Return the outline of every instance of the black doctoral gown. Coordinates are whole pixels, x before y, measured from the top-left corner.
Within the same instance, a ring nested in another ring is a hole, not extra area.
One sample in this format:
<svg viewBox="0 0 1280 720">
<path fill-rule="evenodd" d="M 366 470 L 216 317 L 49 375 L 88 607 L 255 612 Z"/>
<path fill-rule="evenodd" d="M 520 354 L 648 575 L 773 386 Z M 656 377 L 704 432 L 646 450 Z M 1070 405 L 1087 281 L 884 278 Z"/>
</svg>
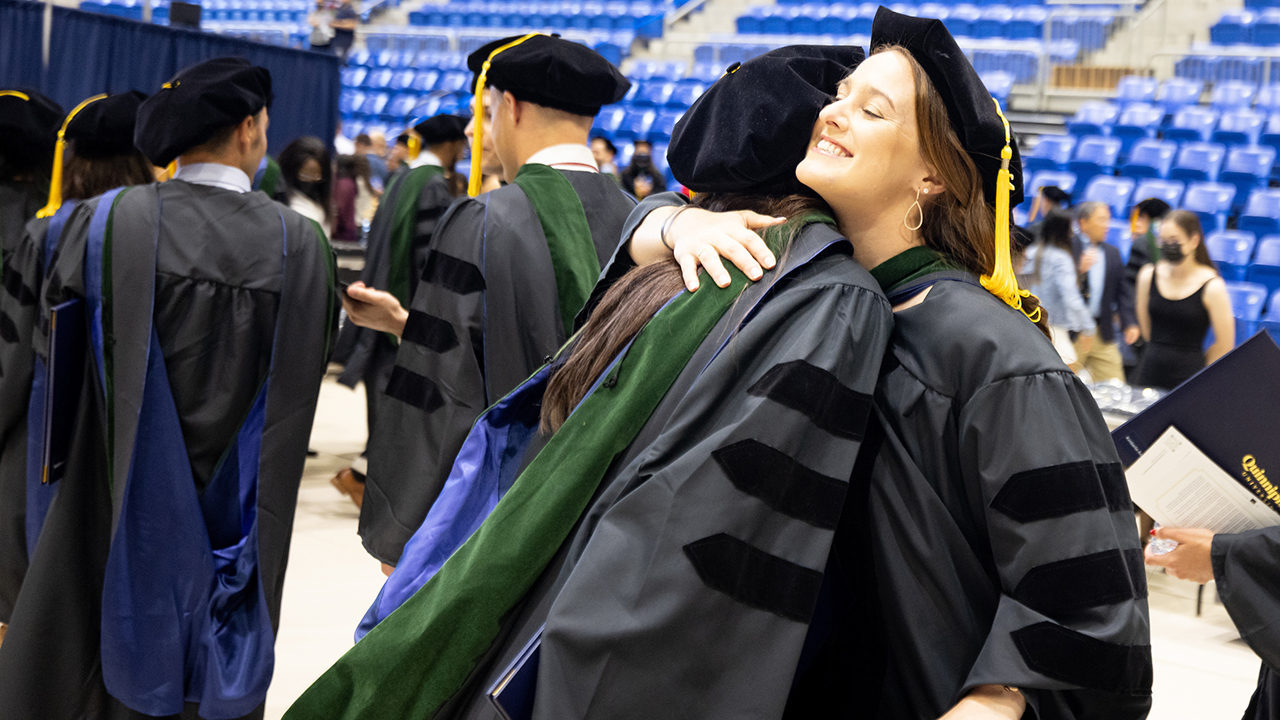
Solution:
<svg viewBox="0 0 1280 720">
<path fill-rule="evenodd" d="M 812 695 L 794 699 L 797 707 L 821 708 L 831 718 L 861 708 L 861 717 L 935 720 L 977 684 L 1018 687 L 1027 698 L 1028 718 L 1144 718 L 1149 710 L 1152 674 L 1147 593 L 1141 548 L 1121 465 L 1104 421 L 1088 390 L 1063 364 L 1049 342 L 1029 320 L 978 285 L 976 278 L 952 271 L 961 279 L 937 282 L 922 303 L 895 313 L 894 331 L 875 394 L 875 420 L 867 442 L 880 446 L 872 472 L 864 542 L 837 543 L 836 565 L 859 568 L 859 554 L 871 549 L 879 609 L 867 608 L 863 597 L 843 600 L 860 612 L 839 612 L 829 637 L 836 639 L 810 670 L 819 681 L 804 684 Z M 858 632 L 876 624 L 883 635 L 884 671 L 879 697 L 852 697 L 832 680 L 866 651 L 858 646 L 875 633 Z M 872 271 L 889 292 L 913 284 L 905 253 Z M 919 247 L 906 253 L 934 255 Z"/>
<path fill-rule="evenodd" d="M 409 262 L 409 267 L 399 271 L 407 273 L 408 291 L 405 302 L 413 297 L 426 264 L 427 253 L 440 220 L 455 199 L 443 174 L 433 177 L 424 184 L 417 198 L 414 213 L 412 241 L 407 258 L 392 256 L 393 219 L 397 211 L 408 212 L 402 205 L 414 202 L 414 198 L 405 197 L 403 180 L 409 172 L 431 173 L 433 168 L 422 167 L 403 173 L 397 172 L 392 178 L 371 223 L 361 279 L 367 286 L 388 291 L 393 265 Z M 369 430 L 374 427 L 387 382 L 394 367 L 398 347 L 388 335 L 349 323 L 343 325 L 334 360 L 345 365 L 338 382 L 353 388 L 360 381 L 365 382 Z"/>
<path fill-rule="evenodd" d="M 440 221 L 413 302 L 369 448 L 369 469 L 359 528 L 365 548 L 378 560 L 394 565 L 442 488 L 458 451 L 477 416 L 531 375 L 566 340 L 557 293 L 557 285 L 547 241 L 531 201 L 517 184 L 454 203 Z M 581 200 L 601 267 L 617 247 L 624 221 L 634 204 L 607 176 L 589 172 L 561 171 Z"/>
<path fill-rule="evenodd" d="M 311 222 L 258 192 L 242 193 L 174 180 L 125 190 L 115 204 L 111 256 L 126 259 L 155 247 L 154 295 L 129 294 L 138 277 L 121 277 L 104 267 L 104 277 L 114 285 L 111 313 L 114 333 L 104 339 L 113 352 L 111 399 L 117 408 L 142 402 L 129 388 L 147 361 L 134 350 L 146 347 L 146 338 L 131 337 L 145 331 L 154 301 L 154 321 L 195 482 L 200 491 L 237 433 L 264 380 L 270 377 L 257 496 L 258 576 L 274 633 L 277 624 L 297 493 L 319 389 L 336 323 L 333 254 Z M 7 720 L 94 720 L 144 717 L 108 695 L 103 682 L 100 638 L 104 574 L 133 446 L 127 422 L 107 425 L 107 402 L 92 351 L 86 359 L 66 468 L 14 608 L 11 629 L 0 649 L 0 705 Z M 85 201 L 69 219 L 43 291 L 35 348 L 42 353 L 50 308 L 64 301 L 86 296 L 84 273 L 90 222 L 99 202 Z M 284 322 L 288 339 L 271 358 L 277 321 Z M 281 276 L 282 231 L 287 239 L 286 281 Z M 188 702 L 182 718 L 196 718 L 195 706 Z M 282 283 L 288 282 L 286 306 L 281 312 Z M 156 227 L 156 197 L 162 209 Z"/>
<path fill-rule="evenodd" d="M 510 616 L 500 640 L 458 696 L 437 717 L 490 720 L 498 717 L 485 693 L 543 625 L 534 720 L 577 718 L 779 718 L 790 692 L 844 499 L 865 495 L 867 481 L 854 470 L 871 410 L 871 394 L 892 324 L 889 306 L 870 275 L 852 260 L 849 243 L 826 225 L 810 225 L 793 242 L 776 272 L 782 279 L 751 284 L 703 341 L 630 446 L 613 461 L 587 511 L 521 605 Z M 596 294 L 631 265 L 621 249 Z"/>
<path fill-rule="evenodd" d="M 1244 720 L 1280 720 L 1280 633 L 1280 526 L 1235 534 L 1218 534 L 1212 542 L 1211 557 L 1217 589 L 1222 601 L 1243 639 L 1262 659 L 1258 687 L 1244 715 Z"/>
</svg>

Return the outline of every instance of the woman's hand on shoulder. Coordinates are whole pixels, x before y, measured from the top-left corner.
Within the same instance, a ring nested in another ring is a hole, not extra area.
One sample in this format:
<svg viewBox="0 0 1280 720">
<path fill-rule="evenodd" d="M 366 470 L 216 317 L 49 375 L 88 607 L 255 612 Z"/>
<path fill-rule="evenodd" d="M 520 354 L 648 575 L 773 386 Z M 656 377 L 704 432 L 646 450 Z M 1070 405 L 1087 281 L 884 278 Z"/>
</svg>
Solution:
<svg viewBox="0 0 1280 720">
<path fill-rule="evenodd" d="M 730 277 L 721 259 L 727 259 L 753 280 L 758 280 L 766 269 L 772 268 L 777 260 L 756 231 L 785 222 L 785 218 L 769 217 L 750 211 L 714 212 L 686 206 L 682 208 L 659 208 L 650 213 L 632 237 L 630 250 L 631 258 L 641 265 L 672 256 L 680 266 L 686 287 L 692 292 L 699 287 L 698 268 L 705 268 L 717 285 L 723 288 L 729 284 Z"/>
</svg>

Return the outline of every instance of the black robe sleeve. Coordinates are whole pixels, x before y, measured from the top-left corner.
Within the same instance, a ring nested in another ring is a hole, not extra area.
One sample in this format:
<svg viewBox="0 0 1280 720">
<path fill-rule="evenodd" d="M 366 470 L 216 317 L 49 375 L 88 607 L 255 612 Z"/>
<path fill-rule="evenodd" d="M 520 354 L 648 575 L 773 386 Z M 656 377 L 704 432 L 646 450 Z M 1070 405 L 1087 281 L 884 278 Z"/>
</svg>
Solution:
<svg viewBox="0 0 1280 720">
<path fill-rule="evenodd" d="M 1211 557 L 1218 592 L 1243 640 L 1272 668 L 1280 668 L 1280 526 L 1232 534 L 1215 534 L 1212 544 Z"/>
</svg>

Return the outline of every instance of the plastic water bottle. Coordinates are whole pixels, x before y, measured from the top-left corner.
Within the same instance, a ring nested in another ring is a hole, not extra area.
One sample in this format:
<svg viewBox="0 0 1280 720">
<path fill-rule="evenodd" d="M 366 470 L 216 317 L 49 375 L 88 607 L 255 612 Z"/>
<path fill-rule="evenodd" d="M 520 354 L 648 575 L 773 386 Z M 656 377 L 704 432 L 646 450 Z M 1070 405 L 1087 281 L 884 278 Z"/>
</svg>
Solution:
<svg viewBox="0 0 1280 720">
<path fill-rule="evenodd" d="M 1157 555 L 1163 555 L 1168 553 L 1175 549 L 1180 544 L 1175 541 L 1167 539 L 1152 538 L 1149 543 L 1152 554 Z M 1160 526 L 1158 523 L 1153 526 L 1158 529 Z"/>
</svg>

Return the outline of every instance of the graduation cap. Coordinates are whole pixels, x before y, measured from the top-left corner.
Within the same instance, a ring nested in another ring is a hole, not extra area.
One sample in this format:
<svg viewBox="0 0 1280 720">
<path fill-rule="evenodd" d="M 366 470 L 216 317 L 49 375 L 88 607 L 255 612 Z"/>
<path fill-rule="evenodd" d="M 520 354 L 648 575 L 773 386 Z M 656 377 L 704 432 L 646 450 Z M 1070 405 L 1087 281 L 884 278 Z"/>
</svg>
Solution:
<svg viewBox="0 0 1280 720">
<path fill-rule="evenodd" d="M 269 71 L 242 58 L 224 57 L 209 60 L 182 70 L 142 104 L 138 111 L 134 137 L 135 146 L 155 165 L 166 166 L 183 153 L 208 141 L 221 130 L 235 125 L 272 104 L 272 83 Z"/>
<path fill-rule="evenodd" d="M 421 118 L 413 122 L 412 126 L 421 138 L 422 143 L 427 146 L 446 142 L 465 139 L 465 130 L 468 120 L 461 116 L 445 114 L 426 118 Z"/>
<path fill-rule="evenodd" d="M 830 101 L 839 84 L 865 56 L 861 47 L 796 45 L 780 48 L 733 67 L 696 100 L 675 126 L 667 155 L 671 171 L 681 184 L 697 192 L 748 192 L 765 195 L 813 194 L 796 179 L 795 169 L 805 156 L 819 112 Z"/>
<path fill-rule="evenodd" d="M 484 89 L 491 86 L 513 94 L 517 99 L 574 114 L 593 117 L 598 114 L 602 106 L 622 100 L 631 84 L 614 65 L 594 50 L 554 35 L 533 33 L 498 40 L 485 45 L 468 56 L 468 68 L 476 77 L 474 88 L 477 118 L 484 118 Z M 483 125 L 477 121 L 472 137 L 472 166 L 468 192 L 471 197 L 477 196 L 480 187 Z"/>
<path fill-rule="evenodd" d="M 52 217 L 58 210 L 62 203 L 62 180 L 65 144 L 69 126 L 86 108 L 107 98 L 108 94 L 99 94 L 86 99 L 77 105 L 68 113 L 56 135 L 56 141 L 48 201 L 46 205 L 38 211 L 36 217 L 41 218 Z"/>
<path fill-rule="evenodd" d="M 138 109 L 148 96 L 138 91 L 130 91 L 126 93 L 110 95 L 84 106 L 73 116 L 69 116 L 66 124 L 65 139 L 75 143 L 74 149 L 77 156 L 95 158 L 107 157 L 135 153 L 134 132 Z"/>
<path fill-rule="evenodd" d="M 38 92 L 27 90 L 0 90 L 0 156 L 11 162 L 22 165 L 39 164 L 54 150 L 60 122 L 64 114 L 62 108 L 56 103 Z"/>
<path fill-rule="evenodd" d="M 981 277 L 983 287 L 1016 309 L 1022 309 L 1021 299 L 1031 293 L 1018 287 L 1011 260 L 1010 208 L 1023 200 L 1022 166 L 1016 142 L 998 102 L 990 94 L 952 36 L 940 20 L 912 17 L 894 12 L 881 6 L 873 21 L 871 45 L 874 50 L 883 46 L 896 45 L 905 49 L 923 69 L 946 106 L 951 126 L 960 142 L 979 170 L 986 201 L 995 205 L 995 267 L 992 275 Z M 1035 322 L 1040 318 L 1038 307 L 1029 317 Z"/>
</svg>

